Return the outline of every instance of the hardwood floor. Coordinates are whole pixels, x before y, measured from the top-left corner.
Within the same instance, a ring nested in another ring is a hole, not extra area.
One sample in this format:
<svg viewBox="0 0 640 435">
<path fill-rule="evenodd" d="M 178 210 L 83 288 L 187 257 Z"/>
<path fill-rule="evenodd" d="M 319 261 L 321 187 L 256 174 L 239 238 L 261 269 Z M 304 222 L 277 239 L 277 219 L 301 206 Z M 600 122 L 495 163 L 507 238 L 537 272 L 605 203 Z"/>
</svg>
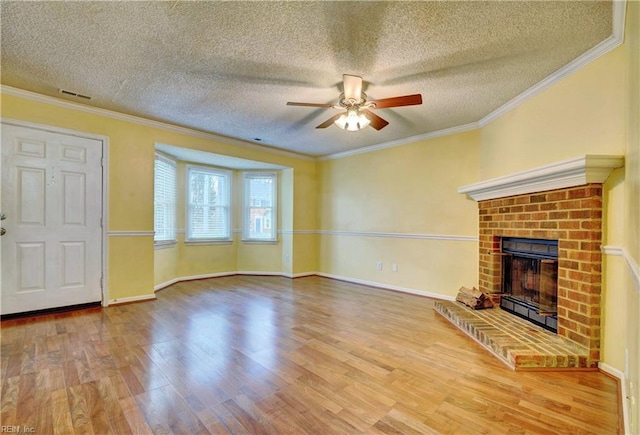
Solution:
<svg viewBox="0 0 640 435">
<path fill-rule="evenodd" d="M 39 434 L 104 433 L 248 433 L 265 434 L 396 433 L 409 434 L 452 433 L 619 434 L 617 382 L 599 372 L 513 372 L 433 311 L 431 299 L 315 277 L 297 279 L 235 276 L 175 284 L 157 293 L 157 301 L 3 321 L 1 327 L 1 424 L 32 428 Z"/>
</svg>

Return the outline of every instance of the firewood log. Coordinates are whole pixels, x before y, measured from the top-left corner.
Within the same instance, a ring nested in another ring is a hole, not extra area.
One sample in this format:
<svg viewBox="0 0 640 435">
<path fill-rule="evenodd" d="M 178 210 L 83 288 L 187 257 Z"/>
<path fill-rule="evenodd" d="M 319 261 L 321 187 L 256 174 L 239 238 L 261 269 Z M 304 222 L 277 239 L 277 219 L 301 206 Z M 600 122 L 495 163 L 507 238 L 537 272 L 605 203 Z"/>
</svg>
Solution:
<svg viewBox="0 0 640 435">
<path fill-rule="evenodd" d="M 484 293 L 475 288 L 470 289 L 465 287 L 461 287 L 457 296 L 456 301 L 460 302 L 469 307 L 475 310 L 476 309 L 490 308 L 493 307 L 493 303 L 489 297 Z"/>
</svg>

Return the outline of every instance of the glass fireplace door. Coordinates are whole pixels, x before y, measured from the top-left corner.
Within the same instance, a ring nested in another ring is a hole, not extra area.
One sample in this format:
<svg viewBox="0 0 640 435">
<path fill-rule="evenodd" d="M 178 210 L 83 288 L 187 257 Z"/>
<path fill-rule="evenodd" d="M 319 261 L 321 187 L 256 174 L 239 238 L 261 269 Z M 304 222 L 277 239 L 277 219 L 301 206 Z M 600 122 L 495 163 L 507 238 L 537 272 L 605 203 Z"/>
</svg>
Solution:
<svg viewBox="0 0 640 435">
<path fill-rule="evenodd" d="M 557 312 L 557 275 L 558 271 L 557 248 L 557 241 L 525 239 L 510 239 L 504 238 L 502 242 L 502 287 L 503 293 L 500 306 L 506 310 L 546 328 L 555 331 L 557 323 L 555 319 Z"/>
</svg>

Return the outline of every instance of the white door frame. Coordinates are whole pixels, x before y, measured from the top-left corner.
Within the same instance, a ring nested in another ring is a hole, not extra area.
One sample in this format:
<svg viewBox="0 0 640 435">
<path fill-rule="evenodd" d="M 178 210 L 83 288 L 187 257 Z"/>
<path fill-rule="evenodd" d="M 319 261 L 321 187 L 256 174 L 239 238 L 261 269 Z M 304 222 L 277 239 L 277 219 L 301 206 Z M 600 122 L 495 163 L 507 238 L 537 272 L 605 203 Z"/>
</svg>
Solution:
<svg viewBox="0 0 640 435">
<path fill-rule="evenodd" d="M 102 144 L 102 195 L 101 202 L 102 206 L 101 225 L 102 254 L 101 269 L 101 285 L 102 299 L 101 303 L 103 307 L 108 306 L 108 239 L 107 235 L 108 219 L 108 160 L 109 140 L 107 136 L 99 135 L 52 126 L 34 123 L 25 121 L 1 117 L 0 124 L 5 125 L 9 125 L 39 130 L 47 132 L 62 134 L 100 141 Z M 1 280 L 0 282 L 0 291 L 1 289 Z"/>
</svg>

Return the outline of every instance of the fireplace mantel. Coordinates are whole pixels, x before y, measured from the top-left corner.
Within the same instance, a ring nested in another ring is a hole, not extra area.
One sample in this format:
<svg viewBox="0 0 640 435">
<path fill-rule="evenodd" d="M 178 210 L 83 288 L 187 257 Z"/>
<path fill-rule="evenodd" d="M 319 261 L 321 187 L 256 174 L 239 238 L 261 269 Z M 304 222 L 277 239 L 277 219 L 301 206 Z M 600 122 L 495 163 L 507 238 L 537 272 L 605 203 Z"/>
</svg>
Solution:
<svg viewBox="0 0 640 435">
<path fill-rule="evenodd" d="M 505 176 L 487 180 L 459 187 L 457 192 L 466 194 L 476 201 L 480 201 L 511 196 L 579 186 L 591 183 L 603 183 L 614 169 L 624 166 L 624 160 L 623 156 L 601 155 L 587 155 L 551 164 Z"/>
</svg>

